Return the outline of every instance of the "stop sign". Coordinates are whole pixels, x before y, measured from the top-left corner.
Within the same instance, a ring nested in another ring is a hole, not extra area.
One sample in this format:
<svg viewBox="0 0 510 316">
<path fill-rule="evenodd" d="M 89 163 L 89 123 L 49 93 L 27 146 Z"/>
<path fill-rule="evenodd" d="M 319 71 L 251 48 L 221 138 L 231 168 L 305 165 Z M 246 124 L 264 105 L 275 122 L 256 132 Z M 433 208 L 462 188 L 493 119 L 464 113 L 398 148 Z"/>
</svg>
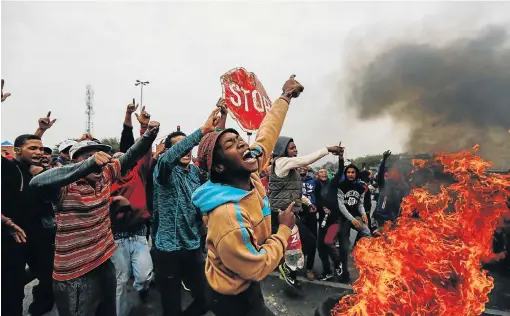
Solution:
<svg viewBox="0 0 510 316">
<path fill-rule="evenodd" d="M 245 132 L 255 131 L 259 128 L 261 123 L 267 112 L 271 107 L 271 102 L 264 88 L 254 73 L 248 72 L 243 68 L 234 68 L 220 77 L 223 93 L 223 98 L 225 99 L 228 111 L 231 115 L 238 123 Z"/>
</svg>

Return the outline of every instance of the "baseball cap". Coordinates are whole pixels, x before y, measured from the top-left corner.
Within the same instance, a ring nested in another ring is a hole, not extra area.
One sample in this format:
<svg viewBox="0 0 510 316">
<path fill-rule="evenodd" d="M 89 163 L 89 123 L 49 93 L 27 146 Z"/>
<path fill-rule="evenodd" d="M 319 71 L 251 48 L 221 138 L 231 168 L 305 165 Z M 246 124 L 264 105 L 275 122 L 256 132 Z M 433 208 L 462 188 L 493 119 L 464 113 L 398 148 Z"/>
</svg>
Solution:
<svg viewBox="0 0 510 316">
<path fill-rule="evenodd" d="M 80 152 L 81 151 L 94 149 L 99 151 L 108 152 L 111 150 L 111 146 L 105 145 L 98 142 L 89 140 L 85 140 L 85 141 L 76 142 L 70 149 L 69 154 L 70 152 L 70 159 L 75 159 L 79 151 Z"/>
<path fill-rule="evenodd" d="M 49 147 L 43 147 L 45 155 L 46 154 L 51 155 L 53 150 Z"/>
<path fill-rule="evenodd" d="M 67 139 L 60 144 L 58 149 L 59 153 L 64 151 L 64 150 L 69 148 L 77 143 L 76 141 L 71 139 Z"/>
</svg>

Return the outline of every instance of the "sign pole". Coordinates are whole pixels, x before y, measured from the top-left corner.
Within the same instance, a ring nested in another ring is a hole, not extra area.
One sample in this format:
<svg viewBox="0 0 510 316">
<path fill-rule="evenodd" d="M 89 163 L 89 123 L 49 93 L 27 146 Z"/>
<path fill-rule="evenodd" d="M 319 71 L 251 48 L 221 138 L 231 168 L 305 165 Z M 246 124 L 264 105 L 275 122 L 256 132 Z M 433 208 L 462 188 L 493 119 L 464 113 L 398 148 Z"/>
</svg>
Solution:
<svg viewBox="0 0 510 316">
<path fill-rule="evenodd" d="M 248 140 L 248 145 L 250 145 L 250 141 L 252 134 L 252 132 L 247 132 Z"/>
</svg>

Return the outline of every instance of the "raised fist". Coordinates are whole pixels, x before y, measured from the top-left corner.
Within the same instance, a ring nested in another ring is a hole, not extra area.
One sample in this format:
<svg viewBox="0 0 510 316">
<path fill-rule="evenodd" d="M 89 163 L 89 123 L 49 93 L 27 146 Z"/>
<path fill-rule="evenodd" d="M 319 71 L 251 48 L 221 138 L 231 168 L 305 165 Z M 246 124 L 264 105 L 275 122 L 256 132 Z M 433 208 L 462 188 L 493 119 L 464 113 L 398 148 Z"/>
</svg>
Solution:
<svg viewBox="0 0 510 316">
<path fill-rule="evenodd" d="M 112 158 L 110 155 L 100 151 L 94 154 L 94 159 L 97 166 L 102 167 L 110 162 Z"/>
<path fill-rule="evenodd" d="M 297 98 L 304 89 L 303 85 L 302 85 L 297 81 L 295 79 L 295 75 L 291 75 L 289 79 L 284 84 L 282 89 L 284 94 L 290 94 L 293 98 Z"/>
<path fill-rule="evenodd" d="M 151 136 L 157 136 L 158 132 L 159 134 L 160 123 L 156 121 L 150 121 L 148 125 L 148 129 Z"/>
</svg>

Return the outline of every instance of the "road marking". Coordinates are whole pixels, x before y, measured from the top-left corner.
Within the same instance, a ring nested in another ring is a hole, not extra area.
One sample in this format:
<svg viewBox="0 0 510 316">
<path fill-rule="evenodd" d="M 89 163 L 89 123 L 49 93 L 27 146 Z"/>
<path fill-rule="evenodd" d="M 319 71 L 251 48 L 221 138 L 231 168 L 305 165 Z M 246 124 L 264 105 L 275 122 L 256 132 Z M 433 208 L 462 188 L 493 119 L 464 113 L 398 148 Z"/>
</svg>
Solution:
<svg viewBox="0 0 510 316">
<path fill-rule="evenodd" d="M 335 288 L 339 288 L 343 289 L 352 290 L 352 286 L 337 282 L 326 281 L 322 281 L 318 280 L 311 281 L 302 276 L 298 276 L 297 279 L 302 282 L 316 284 Z M 279 278 L 280 274 L 277 272 L 272 272 L 268 275 L 278 278 Z"/>
<path fill-rule="evenodd" d="M 486 309 L 484 312 L 485 314 L 492 315 L 506 316 L 510 316 L 510 312 L 501 311 L 492 309 Z"/>
<path fill-rule="evenodd" d="M 352 286 L 337 282 L 325 281 L 315 280 L 311 281 L 302 276 L 298 276 L 297 279 L 301 282 L 309 283 L 313 284 L 326 286 L 334 288 L 338 288 L 348 290 L 352 290 Z M 490 315 L 506 316 L 510 316 L 510 312 L 508 312 L 492 309 L 485 309 L 484 313 Z M 279 278 L 280 274 L 277 272 L 271 272 L 269 275 L 273 277 Z"/>
</svg>

